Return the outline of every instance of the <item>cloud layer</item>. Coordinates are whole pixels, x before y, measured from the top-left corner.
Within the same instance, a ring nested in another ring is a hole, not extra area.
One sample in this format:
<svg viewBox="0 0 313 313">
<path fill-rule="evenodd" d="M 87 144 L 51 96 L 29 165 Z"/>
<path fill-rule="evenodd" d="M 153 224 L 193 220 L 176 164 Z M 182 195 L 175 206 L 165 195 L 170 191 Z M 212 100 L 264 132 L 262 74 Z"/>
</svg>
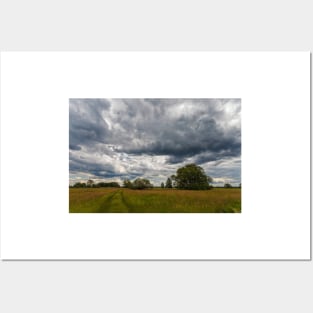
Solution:
<svg viewBox="0 0 313 313">
<path fill-rule="evenodd" d="M 208 175 L 212 176 L 216 184 L 222 184 L 226 181 L 237 185 L 241 180 L 240 174 L 241 164 L 241 99 L 69 99 L 69 140 L 70 184 L 90 178 L 97 180 L 111 180 L 120 181 L 126 178 L 147 177 L 157 186 L 169 176 L 175 173 L 177 168 L 187 163 L 194 162 L 203 167 Z"/>
</svg>

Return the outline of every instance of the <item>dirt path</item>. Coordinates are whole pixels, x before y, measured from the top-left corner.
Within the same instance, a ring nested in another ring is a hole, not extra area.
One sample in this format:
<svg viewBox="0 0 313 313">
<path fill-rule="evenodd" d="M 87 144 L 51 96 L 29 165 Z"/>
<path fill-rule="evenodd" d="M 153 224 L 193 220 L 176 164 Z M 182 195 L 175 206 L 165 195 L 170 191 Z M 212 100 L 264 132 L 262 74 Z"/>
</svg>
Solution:
<svg viewBox="0 0 313 313">
<path fill-rule="evenodd" d="M 102 204 L 100 208 L 99 212 L 118 213 L 127 213 L 128 211 L 128 209 L 123 200 L 122 193 L 122 191 L 117 191 L 108 196 Z"/>
</svg>

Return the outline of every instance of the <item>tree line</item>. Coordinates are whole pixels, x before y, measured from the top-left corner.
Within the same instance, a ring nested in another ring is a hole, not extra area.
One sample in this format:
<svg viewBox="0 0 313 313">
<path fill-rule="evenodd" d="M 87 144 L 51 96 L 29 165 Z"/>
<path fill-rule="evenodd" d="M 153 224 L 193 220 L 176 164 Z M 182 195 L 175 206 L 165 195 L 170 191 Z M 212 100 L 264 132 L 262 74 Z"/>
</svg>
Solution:
<svg viewBox="0 0 313 313">
<path fill-rule="evenodd" d="M 90 179 L 90 180 L 87 181 L 87 183 L 83 183 L 79 182 L 75 183 L 72 187 L 71 185 L 70 188 L 93 188 L 110 187 L 120 187 L 120 184 L 116 182 L 104 182 L 94 183 L 94 181 Z"/>
</svg>

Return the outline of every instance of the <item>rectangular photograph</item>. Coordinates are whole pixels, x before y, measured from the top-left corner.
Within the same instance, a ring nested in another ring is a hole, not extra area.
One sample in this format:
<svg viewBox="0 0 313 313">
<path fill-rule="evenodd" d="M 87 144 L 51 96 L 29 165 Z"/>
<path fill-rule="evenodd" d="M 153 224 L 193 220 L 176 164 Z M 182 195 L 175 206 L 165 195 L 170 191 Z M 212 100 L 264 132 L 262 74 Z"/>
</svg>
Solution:
<svg viewBox="0 0 313 313">
<path fill-rule="evenodd" d="M 241 99 L 92 99 L 69 99 L 69 213 L 241 213 Z"/>
</svg>

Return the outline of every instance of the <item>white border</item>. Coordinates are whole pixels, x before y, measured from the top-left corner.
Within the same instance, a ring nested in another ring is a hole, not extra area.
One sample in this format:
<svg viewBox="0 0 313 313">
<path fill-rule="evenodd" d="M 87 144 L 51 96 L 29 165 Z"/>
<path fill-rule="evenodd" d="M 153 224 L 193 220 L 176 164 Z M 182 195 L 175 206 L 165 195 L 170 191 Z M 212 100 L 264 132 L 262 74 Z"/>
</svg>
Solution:
<svg viewBox="0 0 313 313">
<path fill-rule="evenodd" d="M 1 258 L 6 259 L 310 259 L 310 55 L 306 52 L 271 53 L 241 52 L 232 53 L 227 52 L 63 52 L 6 52 L 1 54 Z M 178 98 L 242 98 L 242 154 L 243 214 L 99 214 L 68 214 L 68 98 L 115 98 L 169 97 Z M 23 188 L 16 186 L 23 181 Z"/>
</svg>

